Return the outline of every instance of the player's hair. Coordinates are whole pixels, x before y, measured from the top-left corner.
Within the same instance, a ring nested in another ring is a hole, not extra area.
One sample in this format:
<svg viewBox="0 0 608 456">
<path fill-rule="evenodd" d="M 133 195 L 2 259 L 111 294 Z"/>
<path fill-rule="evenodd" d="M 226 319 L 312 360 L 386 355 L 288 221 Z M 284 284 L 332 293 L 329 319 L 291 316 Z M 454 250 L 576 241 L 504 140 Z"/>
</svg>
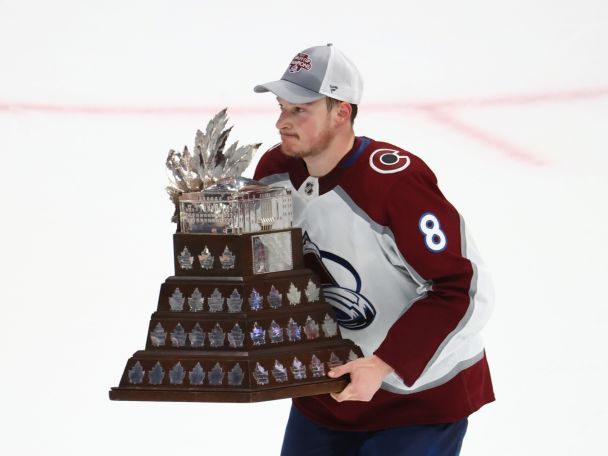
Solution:
<svg viewBox="0 0 608 456">
<path fill-rule="evenodd" d="M 326 97 L 326 102 L 328 111 L 332 109 L 340 103 L 343 101 L 335 99 L 334 98 Z M 351 120 L 351 125 L 353 125 L 358 111 L 358 106 L 355 104 L 350 103 L 351 107 L 351 115 L 350 122 Z"/>
</svg>

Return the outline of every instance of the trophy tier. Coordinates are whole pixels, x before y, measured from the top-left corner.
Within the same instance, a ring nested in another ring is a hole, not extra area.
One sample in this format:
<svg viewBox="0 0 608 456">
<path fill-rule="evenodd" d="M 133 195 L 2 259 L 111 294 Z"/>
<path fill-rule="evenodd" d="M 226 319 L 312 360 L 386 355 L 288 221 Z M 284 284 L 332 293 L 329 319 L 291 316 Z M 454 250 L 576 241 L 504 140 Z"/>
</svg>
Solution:
<svg viewBox="0 0 608 456">
<path fill-rule="evenodd" d="M 200 351 L 186 350 L 180 352 L 165 350 L 155 351 L 138 351 L 128 361 L 119 386 L 110 390 L 110 398 L 114 400 L 128 400 L 231 402 L 253 402 L 328 393 L 341 391 L 348 383 L 348 378 L 331 379 L 326 375 L 330 369 L 360 356 L 358 348 L 351 343 L 346 345 L 344 340 L 336 339 L 325 341 L 317 341 L 297 347 L 284 346 L 257 352 L 250 351 L 218 352 L 207 350 Z"/>
<path fill-rule="evenodd" d="M 301 229 L 293 229 L 241 234 L 212 234 L 174 233 L 173 239 L 175 276 L 230 277 L 234 276 L 241 277 L 252 276 L 296 269 L 303 268 L 303 256 L 301 240 Z"/>
<path fill-rule="evenodd" d="M 351 341 L 341 338 L 334 310 L 324 299 L 319 278 L 312 270 L 304 268 L 301 229 L 292 229 L 240 234 L 175 233 L 174 238 L 175 275 L 167 278 L 160 288 L 157 310 L 151 316 L 144 350 L 137 351 L 127 362 L 119 386 L 110 390 L 110 398 L 117 400 L 188 401 L 223 402 L 250 402 L 342 391 L 348 382 L 348 376 L 331 380 L 327 375 L 330 369 L 362 356 L 360 349 Z"/>
</svg>

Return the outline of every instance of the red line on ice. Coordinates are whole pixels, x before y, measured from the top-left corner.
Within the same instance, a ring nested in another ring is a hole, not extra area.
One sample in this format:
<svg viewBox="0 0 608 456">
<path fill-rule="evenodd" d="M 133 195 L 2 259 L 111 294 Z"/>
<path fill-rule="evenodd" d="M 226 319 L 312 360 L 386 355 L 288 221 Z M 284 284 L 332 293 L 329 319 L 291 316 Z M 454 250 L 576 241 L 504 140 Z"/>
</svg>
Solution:
<svg viewBox="0 0 608 456">
<path fill-rule="evenodd" d="M 429 110 L 430 117 L 436 122 L 447 126 L 459 132 L 491 147 L 499 151 L 510 158 L 521 161 L 533 166 L 542 166 L 548 164 L 545 160 L 538 158 L 531 153 L 509 142 L 475 127 L 467 124 L 452 116 L 447 114 L 441 110 Z"/>
<path fill-rule="evenodd" d="M 427 114 L 433 122 L 446 126 L 487 145 L 509 157 L 533 166 L 541 166 L 548 163 L 530 152 L 483 130 L 467 124 L 458 119 L 455 112 L 458 108 L 497 107 L 512 105 L 527 105 L 539 103 L 570 102 L 608 96 L 608 87 L 598 87 L 587 89 L 578 89 L 540 93 L 518 94 L 502 96 L 431 101 L 409 102 L 372 102 L 363 106 L 366 112 L 411 111 Z M 0 102 L 0 112 L 35 112 L 59 114 L 110 115 L 154 115 L 158 116 L 185 115 L 213 115 L 223 107 L 211 106 L 182 106 L 76 105 L 44 103 L 12 102 Z M 236 106 L 229 109 L 231 114 L 250 115 L 268 115 L 276 112 L 276 107 L 244 106 Z"/>
<path fill-rule="evenodd" d="M 427 111 L 431 109 L 516 105 L 549 102 L 561 102 L 602 97 L 608 95 L 608 87 L 599 87 L 591 89 L 579 89 L 566 91 L 477 98 L 413 102 L 371 102 L 364 105 L 366 111 L 377 112 L 399 110 L 408 110 Z M 0 101 L 0 111 L 22 111 L 71 114 L 110 115 L 124 114 L 129 115 L 187 115 L 214 114 L 223 108 L 216 106 L 141 106 L 119 105 L 77 105 L 45 103 Z M 267 114 L 276 112 L 275 106 L 266 107 L 253 106 L 236 106 L 228 108 L 230 112 L 249 115 Z"/>
</svg>

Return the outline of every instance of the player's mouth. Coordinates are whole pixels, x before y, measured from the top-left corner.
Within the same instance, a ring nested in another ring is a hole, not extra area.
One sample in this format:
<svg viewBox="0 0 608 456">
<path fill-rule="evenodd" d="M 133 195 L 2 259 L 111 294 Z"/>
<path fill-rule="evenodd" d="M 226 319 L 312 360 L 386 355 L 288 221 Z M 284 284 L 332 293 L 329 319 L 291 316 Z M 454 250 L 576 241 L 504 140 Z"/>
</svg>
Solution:
<svg viewBox="0 0 608 456">
<path fill-rule="evenodd" d="M 294 133 L 290 133 L 280 132 L 280 135 L 283 140 L 292 138 L 293 139 L 298 139 L 298 135 Z"/>
</svg>

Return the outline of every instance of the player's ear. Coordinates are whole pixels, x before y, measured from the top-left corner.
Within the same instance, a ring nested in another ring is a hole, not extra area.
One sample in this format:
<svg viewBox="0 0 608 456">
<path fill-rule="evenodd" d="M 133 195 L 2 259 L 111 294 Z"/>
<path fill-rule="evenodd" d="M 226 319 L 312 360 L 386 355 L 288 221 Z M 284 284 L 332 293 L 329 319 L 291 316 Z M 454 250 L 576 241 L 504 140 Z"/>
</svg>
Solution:
<svg viewBox="0 0 608 456">
<path fill-rule="evenodd" d="M 336 109 L 336 118 L 338 125 L 346 124 L 350 124 L 350 121 L 352 112 L 352 108 L 351 104 L 343 101 L 341 101 L 338 105 Z"/>
</svg>

